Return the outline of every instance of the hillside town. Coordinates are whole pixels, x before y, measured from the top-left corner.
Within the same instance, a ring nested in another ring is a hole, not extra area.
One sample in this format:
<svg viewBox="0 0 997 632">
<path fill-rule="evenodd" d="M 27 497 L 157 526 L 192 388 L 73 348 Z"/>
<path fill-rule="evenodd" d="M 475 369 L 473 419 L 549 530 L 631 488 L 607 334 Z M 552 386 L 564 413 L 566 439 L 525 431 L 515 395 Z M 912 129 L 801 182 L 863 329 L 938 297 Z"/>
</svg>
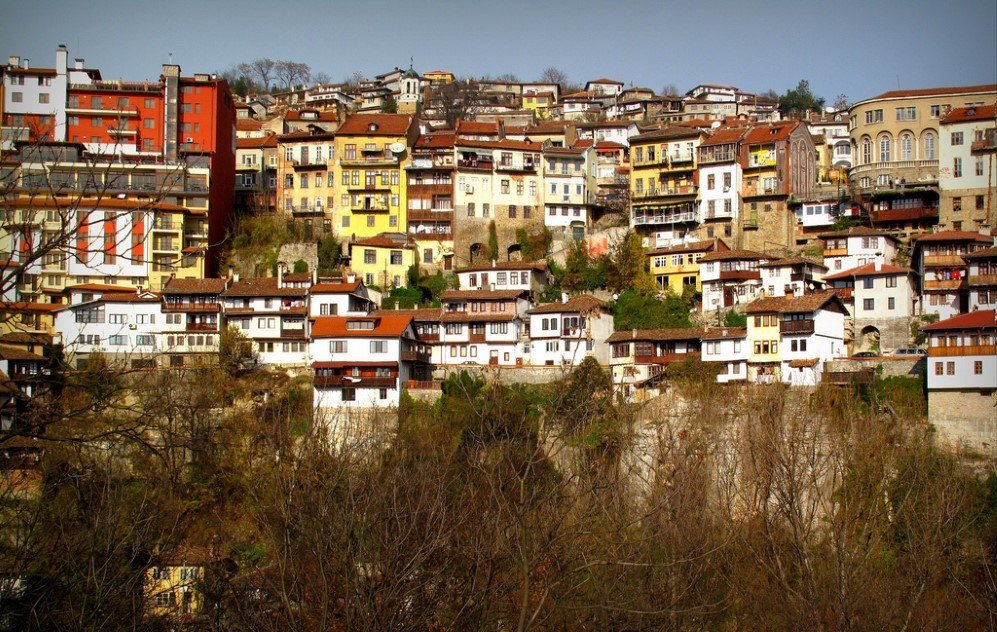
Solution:
<svg viewBox="0 0 997 632">
<path fill-rule="evenodd" d="M 336 420 L 329 431 L 343 443 L 365 412 L 394 414 L 410 399 L 437 401 L 446 380 L 465 374 L 506 384 L 547 384 L 593 363 L 607 372 L 618 400 L 636 405 L 660 400 L 679 371 L 695 366 L 723 389 L 774 383 L 805 394 L 824 384 L 849 389 L 892 375 L 922 378 L 928 419 L 943 444 L 997 456 L 997 84 L 891 90 L 827 108 L 802 82 L 795 92 L 812 98 L 803 105 L 725 85 L 704 84 L 670 95 L 602 76 L 573 87 L 564 82 L 460 77 L 452 71 L 401 67 L 346 83 L 295 83 L 287 88 L 250 91 L 228 78 L 163 64 L 158 82 L 112 80 L 59 44 L 49 66 L 11 55 L 0 71 L 0 212 L 0 402 L 4 437 L 15 437 L 57 384 L 101 365 L 139 376 L 224 364 L 235 374 L 275 374 L 307 379 L 314 421 Z M 157 609 L 199 610 L 201 594 L 184 589 L 205 567 L 189 558 L 153 567 Z M 4 453 L 4 469 L 36 459 L 40 449 L 14 442 Z"/>
</svg>

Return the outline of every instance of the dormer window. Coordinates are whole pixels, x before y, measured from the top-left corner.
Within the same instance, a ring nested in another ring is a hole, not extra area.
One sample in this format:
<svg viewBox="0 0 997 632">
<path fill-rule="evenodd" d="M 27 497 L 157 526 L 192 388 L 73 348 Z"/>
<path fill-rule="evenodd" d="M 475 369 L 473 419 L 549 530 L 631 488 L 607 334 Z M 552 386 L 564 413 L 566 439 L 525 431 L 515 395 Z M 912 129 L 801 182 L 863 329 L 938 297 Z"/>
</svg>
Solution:
<svg viewBox="0 0 997 632">
<path fill-rule="evenodd" d="M 368 320 L 351 320 L 346 322 L 347 330 L 372 330 L 376 327 L 374 321 Z"/>
<path fill-rule="evenodd" d="M 370 123 L 368 126 L 368 131 L 373 132 L 377 131 L 378 127 L 379 126 L 375 123 Z"/>
</svg>

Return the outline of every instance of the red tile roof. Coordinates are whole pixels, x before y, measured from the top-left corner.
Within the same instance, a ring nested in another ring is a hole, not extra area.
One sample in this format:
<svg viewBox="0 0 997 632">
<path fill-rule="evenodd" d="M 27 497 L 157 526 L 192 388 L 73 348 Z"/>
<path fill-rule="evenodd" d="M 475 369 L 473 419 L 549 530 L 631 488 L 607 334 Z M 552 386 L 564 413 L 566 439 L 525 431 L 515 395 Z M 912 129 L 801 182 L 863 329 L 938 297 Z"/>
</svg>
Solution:
<svg viewBox="0 0 997 632">
<path fill-rule="evenodd" d="M 173 295 L 178 294 L 182 295 L 201 294 L 218 294 L 223 291 L 226 287 L 228 279 L 222 278 L 186 279 L 173 278 L 168 280 L 162 290 L 162 294 Z"/>
<path fill-rule="evenodd" d="M 955 330 L 966 329 L 997 329 L 997 310 L 980 310 L 957 316 L 929 325 L 923 327 L 922 330 L 933 331 Z"/>
<path fill-rule="evenodd" d="M 53 312 L 66 306 L 64 304 L 23 302 L 0 302 L 0 311 L 8 311 L 15 312 L 19 311 L 28 312 Z"/>
<path fill-rule="evenodd" d="M 948 87 L 902 90 L 889 91 L 867 100 L 911 97 L 930 96 L 969 93 L 976 93 L 997 92 L 997 84 L 982 85 L 957 87 Z"/>
<path fill-rule="evenodd" d="M 377 136 L 406 136 L 413 122 L 412 116 L 401 114 L 354 114 L 347 117 L 337 131 L 338 135 Z M 377 127 L 372 131 L 369 127 L 373 125 Z"/>
<path fill-rule="evenodd" d="M 250 118 L 236 118 L 236 131 L 258 131 L 262 129 L 263 122 Z"/>
<path fill-rule="evenodd" d="M 387 312 L 379 312 L 374 315 L 362 317 L 332 316 L 321 316 L 312 319 L 311 334 L 313 338 L 352 337 L 369 338 L 396 338 L 401 336 L 412 321 L 412 317 L 407 315 L 397 315 Z M 347 329 L 347 321 L 371 321 L 375 323 L 373 329 Z"/>
<path fill-rule="evenodd" d="M 440 318 L 440 322 L 445 323 L 491 322 L 509 322 L 517 319 L 517 314 L 514 310 L 504 312 L 444 312 Z"/>
<path fill-rule="evenodd" d="M 949 112 L 949 114 L 942 118 L 940 122 L 943 124 L 948 124 L 980 120 L 992 120 L 997 118 L 997 104 L 993 104 L 983 106 L 955 108 Z"/>
<path fill-rule="evenodd" d="M 338 121 L 338 116 L 336 110 L 315 110 L 307 108 L 303 110 L 290 110 L 284 113 L 284 121 L 317 122 L 331 122 Z M 302 114 L 304 112 L 314 113 L 314 116 L 303 117 Z"/>
<path fill-rule="evenodd" d="M 497 141 L 464 139 L 457 139 L 454 144 L 458 147 L 465 147 L 491 149 L 511 149 L 525 151 L 537 152 L 541 151 L 542 147 L 541 143 L 535 143 L 509 139 L 505 139 Z"/>
<path fill-rule="evenodd" d="M 468 300 L 510 300 L 518 298 L 525 295 L 525 290 L 446 290 L 440 296 L 441 300 L 447 302 L 451 301 L 456 302 Z"/>
<path fill-rule="evenodd" d="M 806 368 L 816 366 L 820 362 L 820 358 L 809 358 L 807 359 L 797 359 L 789 361 L 789 368 Z"/>
<path fill-rule="evenodd" d="M 530 270 L 543 271 L 547 270 L 547 266 L 546 262 L 540 261 L 533 262 L 527 261 L 496 261 L 473 264 L 463 268 L 453 271 L 457 274 L 468 272 L 474 272 L 496 270 L 517 270 L 521 271 Z"/>
<path fill-rule="evenodd" d="M 981 249 L 971 253 L 962 256 L 963 259 L 981 259 L 997 257 L 997 246 L 993 246 L 993 247 Z"/>
<path fill-rule="evenodd" d="M 652 256 L 683 253 L 694 252 L 707 252 L 718 248 L 722 251 L 730 250 L 724 241 L 717 239 L 696 241 L 678 245 L 659 248 L 647 251 L 647 256 Z"/>
<path fill-rule="evenodd" d="M 711 136 L 700 143 L 701 147 L 711 146 L 734 143 L 740 141 L 749 129 L 744 127 L 720 127 Z"/>
<path fill-rule="evenodd" d="M 499 126 L 497 122 L 466 120 L 461 119 L 457 121 L 457 134 L 481 134 L 498 135 L 499 131 Z"/>
<path fill-rule="evenodd" d="M 832 290 L 800 296 L 767 297 L 757 299 L 745 307 L 745 313 L 764 313 L 768 312 L 787 313 L 808 313 L 824 307 L 831 302 L 836 302 L 846 314 L 847 310 L 836 292 Z"/>
<path fill-rule="evenodd" d="M 23 207 L 48 208 L 78 209 L 97 210 L 102 209 L 153 210 L 191 212 L 183 206 L 151 201 L 125 200 L 114 198 L 81 198 L 69 197 L 25 197 L 15 198 L 5 198 L 4 205 L 8 207 L 18 208 Z"/>
<path fill-rule="evenodd" d="M 725 251 L 716 251 L 708 253 L 701 258 L 700 262 L 720 261 L 731 260 L 773 260 L 779 257 L 748 250 L 727 250 Z"/>
<path fill-rule="evenodd" d="M 866 227 L 853 227 L 843 230 L 821 233 L 817 236 L 822 239 L 833 238 L 858 237 L 864 237 L 879 236 L 888 238 L 898 242 L 897 237 L 886 231 L 874 229 Z"/>
<path fill-rule="evenodd" d="M 726 327 L 724 328 L 710 328 L 706 330 L 701 337 L 702 339 L 707 340 L 729 339 L 742 338 L 746 337 L 747 328 L 740 328 Z"/>
<path fill-rule="evenodd" d="M 792 133 L 802 124 L 800 121 L 785 121 L 766 125 L 753 126 L 743 140 L 747 145 L 761 144 L 766 144 L 788 139 Z"/>
<path fill-rule="evenodd" d="M 85 283 L 83 284 L 70 285 L 66 287 L 64 291 L 71 292 L 75 291 L 84 292 L 126 292 L 130 291 L 134 292 L 133 288 L 116 285 L 92 283 Z"/>
<path fill-rule="evenodd" d="M 441 132 L 443 133 L 425 134 L 420 136 L 415 143 L 415 148 L 452 148 L 456 141 L 456 136 L 454 132 Z"/>
<path fill-rule="evenodd" d="M 527 311 L 528 314 L 571 313 L 586 313 L 594 311 L 604 311 L 608 309 L 607 303 L 591 295 L 578 295 L 569 298 L 566 302 L 557 302 L 541 304 Z"/>
<path fill-rule="evenodd" d="M 228 289 L 223 292 L 223 296 L 230 297 L 250 297 L 281 296 L 302 297 L 307 295 L 308 289 L 295 287 L 278 287 L 278 279 L 274 277 L 245 278 L 233 283 Z"/>
<path fill-rule="evenodd" d="M 236 139 L 236 145 L 237 149 L 253 149 L 274 148 L 278 147 L 278 143 L 276 135 L 269 134 L 263 137 L 239 138 Z"/>
<path fill-rule="evenodd" d="M 352 282 L 332 282 L 318 283 L 311 286 L 310 291 L 313 294 L 334 294 L 349 293 L 357 291 L 361 283 L 358 279 Z"/>
<path fill-rule="evenodd" d="M 834 273 L 835 274 L 825 275 L 824 280 L 829 281 L 843 279 L 876 276 L 885 276 L 908 275 L 915 273 L 912 269 L 887 264 L 881 265 L 877 271 L 875 263 L 870 263 L 858 267 Z"/>
<path fill-rule="evenodd" d="M 984 235 L 978 232 L 949 230 L 918 237 L 914 238 L 917 244 L 928 242 L 963 241 L 971 241 L 979 243 L 993 244 L 993 237 Z"/>
<path fill-rule="evenodd" d="M 382 235 L 361 239 L 349 243 L 349 247 L 360 246 L 383 248 L 396 248 L 396 249 L 413 247 L 412 243 L 407 237 L 405 240 L 395 239 Z"/>
</svg>

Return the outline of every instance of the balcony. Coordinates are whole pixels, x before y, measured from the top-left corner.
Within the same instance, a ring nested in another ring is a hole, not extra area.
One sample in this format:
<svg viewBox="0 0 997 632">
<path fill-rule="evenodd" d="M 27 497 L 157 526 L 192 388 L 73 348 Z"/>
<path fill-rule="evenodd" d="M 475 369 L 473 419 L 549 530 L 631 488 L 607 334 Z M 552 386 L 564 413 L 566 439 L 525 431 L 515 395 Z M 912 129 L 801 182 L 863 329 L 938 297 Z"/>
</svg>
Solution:
<svg viewBox="0 0 997 632">
<path fill-rule="evenodd" d="M 424 342 L 438 342 L 440 339 L 440 335 L 437 331 L 436 333 L 417 333 L 417 340 Z"/>
<path fill-rule="evenodd" d="M 477 159 L 462 159 L 458 160 L 458 167 L 465 169 L 485 170 L 490 171 L 493 169 L 493 161 L 490 159 L 479 158 Z"/>
<path fill-rule="evenodd" d="M 519 165 L 512 163 L 504 163 L 500 162 L 495 168 L 496 171 L 513 172 L 536 172 L 536 163 L 529 162 L 525 162 Z"/>
<path fill-rule="evenodd" d="M 359 204 L 351 204 L 350 209 L 352 213 L 385 213 L 389 212 L 389 207 L 387 203 L 364 202 Z"/>
<path fill-rule="evenodd" d="M 210 322 L 208 323 L 187 323 L 185 330 L 191 332 L 218 332 L 218 326 L 217 322 Z"/>
<path fill-rule="evenodd" d="M 306 339 L 306 334 L 304 328 L 280 328 L 280 338 L 287 340 L 302 340 Z"/>
<path fill-rule="evenodd" d="M 430 361 L 430 354 L 427 352 L 420 351 L 413 349 L 406 349 L 401 352 L 400 357 L 402 361 L 406 362 L 429 363 Z"/>
<path fill-rule="evenodd" d="M 407 193 L 409 200 L 418 199 L 432 199 L 433 196 L 450 196 L 453 192 L 453 183 L 434 182 L 425 180 L 416 182 L 409 179 Z"/>
<path fill-rule="evenodd" d="M 997 286 L 997 274 L 990 274 L 988 275 L 975 275 L 970 277 L 968 281 L 969 285 L 974 287 L 981 286 Z"/>
<path fill-rule="evenodd" d="M 685 211 L 674 213 L 649 213 L 635 214 L 633 220 L 634 225 L 676 224 L 677 223 L 694 222 L 698 221 L 695 211 Z"/>
<path fill-rule="evenodd" d="M 814 320 L 784 320 L 780 322 L 780 334 L 784 335 L 789 334 L 813 334 L 815 330 Z"/>
<path fill-rule="evenodd" d="M 926 267 L 965 268 L 965 262 L 962 257 L 966 253 L 958 253 L 956 254 L 932 255 L 927 255 L 923 256 L 923 265 Z"/>
<path fill-rule="evenodd" d="M 176 232 L 182 232 L 183 227 L 182 223 L 163 220 L 156 220 L 153 224 L 152 229 L 153 231 Z"/>
<path fill-rule="evenodd" d="M 291 205 L 288 210 L 294 215 L 320 215 L 324 213 L 325 206 L 319 205 L 314 205 L 309 204 L 305 205 Z"/>
<path fill-rule="evenodd" d="M 478 333 L 474 332 L 469 332 L 469 342 L 474 343 L 485 343 L 485 333 L 483 332 Z"/>
<path fill-rule="evenodd" d="M 780 195 L 777 186 L 769 186 L 745 184 L 744 189 L 743 197 L 756 197 L 776 195 Z"/>
<path fill-rule="evenodd" d="M 442 209 L 440 210 L 408 210 L 407 217 L 410 222 L 417 222 L 421 221 L 436 222 L 451 222 L 454 218 L 454 213 L 452 209 Z"/>
<path fill-rule="evenodd" d="M 966 346 L 928 347 L 928 355 L 932 357 L 974 356 L 992 356 L 997 354 L 997 345 L 966 345 Z"/>
<path fill-rule="evenodd" d="M 352 184 L 347 186 L 348 191 L 390 191 L 391 186 L 387 184 L 378 184 L 375 182 L 367 182 L 363 184 Z"/>
<path fill-rule="evenodd" d="M 399 163 L 399 158 L 393 154 L 389 156 L 382 154 L 373 154 L 369 155 L 363 155 L 352 158 L 342 158 L 341 165 L 345 167 L 350 167 L 355 166 L 359 167 L 372 166 L 397 166 Z"/>
<path fill-rule="evenodd" d="M 636 364 L 650 365 L 655 364 L 662 365 L 674 362 L 678 362 L 697 354 L 681 353 L 677 353 L 673 352 L 671 353 L 641 354 L 635 355 L 634 362 Z"/>
<path fill-rule="evenodd" d="M 719 279 L 722 281 L 733 281 L 756 280 L 761 278 L 759 270 L 742 269 L 740 270 L 721 270 L 719 273 Z"/>
<path fill-rule="evenodd" d="M 835 248 L 833 249 L 826 249 L 822 252 L 824 257 L 847 256 L 848 252 L 847 248 Z"/>
<path fill-rule="evenodd" d="M 322 376 L 316 375 L 313 379 L 313 385 L 317 388 L 396 388 L 396 377 L 354 377 L 335 375 L 337 376 Z"/>
<path fill-rule="evenodd" d="M 632 196 L 637 199 L 673 196 L 695 195 L 697 192 L 697 187 L 690 185 L 683 185 L 674 187 L 662 187 L 640 191 L 636 191 Z"/>
<path fill-rule="evenodd" d="M 204 303 L 182 302 L 174 302 L 168 301 L 163 303 L 162 308 L 164 313 L 216 313 L 220 311 L 221 303 Z"/>
<path fill-rule="evenodd" d="M 890 209 L 874 211 L 870 212 L 870 221 L 874 224 L 879 223 L 917 221 L 928 219 L 937 219 L 938 215 L 938 207 L 926 206 L 925 207 L 905 208 Z"/>
<path fill-rule="evenodd" d="M 438 227 L 431 229 L 426 228 L 420 229 L 410 226 L 408 232 L 414 239 L 424 241 L 428 240 L 433 241 L 451 241 L 453 237 L 452 229 L 448 226 L 444 228 Z"/>
<path fill-rule="evenodd" d="M 293 169 L 296 171 L 300 171 L 317 170 L 328 169 L 329 165 L 325 160 L 310 159 L 306 161 L 292 160 Z"/>
<path fill-rule="evenodd" d="M 965 288 L 967 284 L 966 279 L 952 279 L 950 280 L 925 280 L 923 283 L 923 289 L 926 291 L 953 291 Z"/>
</svg>

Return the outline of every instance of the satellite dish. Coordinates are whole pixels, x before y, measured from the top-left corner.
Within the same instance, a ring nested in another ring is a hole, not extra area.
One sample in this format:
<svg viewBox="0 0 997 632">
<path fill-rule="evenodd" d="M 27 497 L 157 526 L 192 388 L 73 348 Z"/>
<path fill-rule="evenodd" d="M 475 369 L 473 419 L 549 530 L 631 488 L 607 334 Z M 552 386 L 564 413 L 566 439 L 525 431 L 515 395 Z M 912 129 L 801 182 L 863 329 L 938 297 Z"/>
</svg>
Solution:
<svg viewBox="0 0 997 632">
<path fill-rule="evenodd" d="M 404 152 L 406 147 L 404 143 L 398 142 L 390 144 L 389 149 L 393 154 L 400 154 Z"/>
</svg>

